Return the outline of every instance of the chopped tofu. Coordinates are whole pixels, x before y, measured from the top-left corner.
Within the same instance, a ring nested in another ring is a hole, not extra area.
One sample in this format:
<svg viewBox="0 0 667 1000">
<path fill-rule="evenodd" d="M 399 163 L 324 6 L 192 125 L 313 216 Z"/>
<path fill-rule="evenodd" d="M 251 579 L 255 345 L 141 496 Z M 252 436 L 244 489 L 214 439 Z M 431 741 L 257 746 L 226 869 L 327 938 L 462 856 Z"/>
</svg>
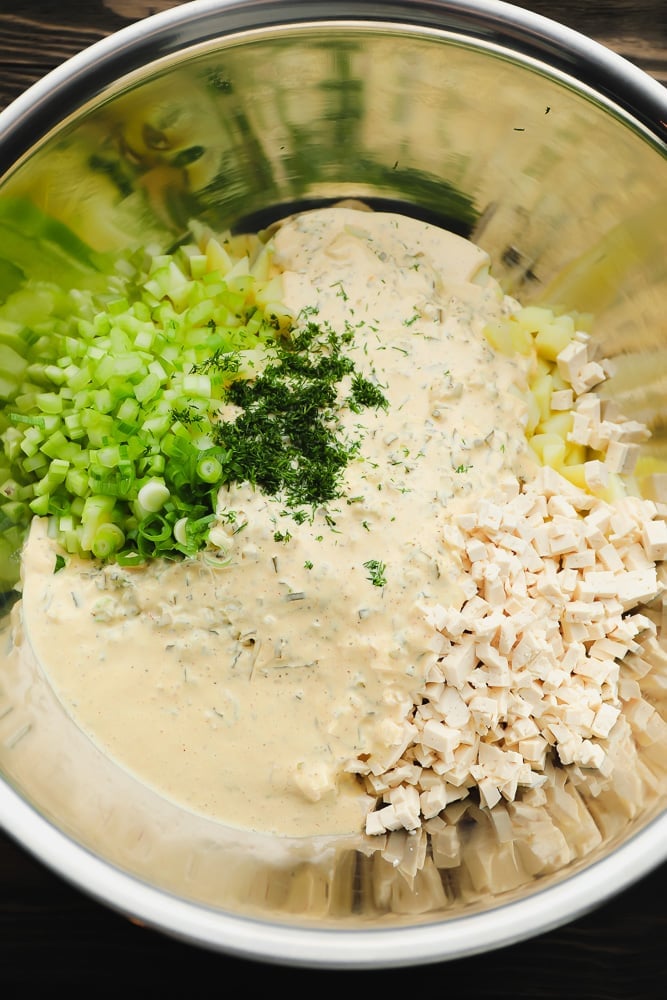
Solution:
<svg viewBox="0 0 667 1000">
<path fill-rule="evenodd" d="M 423 701 L 408 714 L 409 738 L 395 719 L 385 739 L 397 749 L 385 774 L 369 760 L 366 770 L 374 775 L 371 785 L 384 802 L 368 819 L 366 832 L 380 834 L 400 829 L 415 830 L 475 788 L 482 808 L 494 811 L 502 801 L 514 802 L 518 794 L 542 787 L 550 752 L 556 754 L 562 766 L 603 773 L 610 768 L 605 748 L 625 705 L 636 703 L 636 684 L 620 674 L 619 663 L 626 661 L 637 677 L 643 672 L 638 635 L 656 631 L 652 621 L 638 609 L 664 592 L 654 559 L 667 553 L 667 527 L 654 503 L 633 497 L 614 505 L 575 487 L 554 470 L 543 469 L 535 480 L 518 487 L 507 516 L 493 503 L 457 519 L 457 533 L 446 535 L 463 571 L 473 583 L 459 609 L 433 605 L 423 608 L 425 620 L 437 631 L 436 662 L 421 693 Z"/>
<path fill-rule="evenodd" d="M 385 773 L 369 760 L 365 772 L 381 803 L 367 820 L 366 833 L 394 837 L 423 825 L 430 832 L 437 866 L 450 868 L 461 862 L 458 833 L 441 820 L 476 791 L 480 807 L 503 820 L 508 843 L 514 839 L 526 871 L 548 871 L 563 863 L 568 850 L 561 833 L 550 826 L 539 842 L 536 833 L 522 840 L 519 832 L 538 808 L 548 801 L 555 813 L 572 811 L 569 821 L 593 844 L 599 842 L 600 830 L 560 783 L 565 768 L 597 794 L 617 766 L 608 747 L 620 745 L 630 731 L 638 742 L 665 739 L 667 727 L 643 697 L 639 681 L 651 668 L 657 626 L 639 610 L 664 594 L 666 575 L 656 566 L 667 558 L 667 486 L 660 492 L 660 503 L 627 494 L 624 477 L 632 476 L 649 430 L 639 422 L 626 419 L 612 400 L 605 400 L 594 390 L 613 371 L 610 362 L 595 360 L 590 336 L 577 330 L 560 350 L 560 341 L 542 338 L 552 374 L 539 374 L 536 392 L 543 425 L 533 432 L 549 442 L 550 454 L 535 449 L 542 463 L 531 481 L 523 483 L 506 476 L 493 499 L 482 497 L 443 526 L 443 539 L 460 571 L 461 606 L 447 607 L 428 601 L 421 610 L 438 637 L 431 648 L 437 660 L 406 721 L 413 735 L 393 742 L 403 748 Z M 558 454 L 571 464 L 556 465 Z"/>
</svg>

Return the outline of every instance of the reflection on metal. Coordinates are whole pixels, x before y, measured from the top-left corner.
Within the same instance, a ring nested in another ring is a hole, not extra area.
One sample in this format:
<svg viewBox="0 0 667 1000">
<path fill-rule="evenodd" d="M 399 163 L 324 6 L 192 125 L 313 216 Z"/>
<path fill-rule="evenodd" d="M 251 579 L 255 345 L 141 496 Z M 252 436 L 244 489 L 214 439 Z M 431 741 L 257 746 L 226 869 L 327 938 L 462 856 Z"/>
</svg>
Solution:
<svg viewBox="0 0 667 1000">
<path fill-rule="evenodd" d="M 475 39 L 464 38 L 469 17 L 452 13 L 449 4 L 386 4 L 412 22 L 410 29 L 377 20 L 376 4 L 324 4 L 344 10 L 349 22 L 295 23 L 308 4 L 281 4 L 288 26 L 224 33 L 204 18 L 199 31 L 175 18 L 154 51 L 163 56 L 145 70 L 137 69 L 143 49 L 124 54 L 129 73 L 106 90 L 101 81 L 113 78 L 113 60 L 87 70 L 101 92 L 76 115 L 69 81 L 67 119 L 7 172 L 0 197 L 21 195 L 64 222 L 97 251 L 156 241 L 166 248 L 182 239 L 191 219 L 234 230 L 267 226 L 282 214 L 344 198 L 359 198 L 378 208 L 397 208 L 471 236 L 490 253 L 494 270 L 508 292 L 524 300 L 593 313 L 594 332 L 619 362 L 619 375 L 608 386 L 637 418 L 651 421 L 661 449 L 667 382 L 667 152 L 659 133 L 562 73 L 569 55 L 553 43 L 557 71 L 535 58 L 550 48 L 526 28 L 522 54 L 499 45 L 497 25 L 479 15 Z M 531 815 L 490 814 L 454 803 L 432 836 L 398 834 L 371 841 L 360 836 L 333 842 L 278 841 L 217 827 L 164 801 L 102 758 L 66 717 L 39 671 L 26 680 L 3 665 L 2 686 L 32 719 L 32 730 L 0 762 L 9 781 L 88 849 L 141 879 L 206 906 L 312 927 L 395 927 L 478 912 L 570 875 L 585 860 L 604 857 L 612 843 L 644 826 L 664 800 L 665 770 L 650 744 L 640 748 L 642 808 L 625 808 L 614 788 L 588 792 L 566 781 Z M 560 848 L 551 858 L 540 858 L 531 845 L 531 823 L 547 825 Z M 228 25 L 243 25 L 242 5 L 232 4 Z M 278 5 L 253 3 L 260 24 Z M 664 709 L 665 689 L 655 686 L 652 703 Z M 353 8 L 368 10 L 368 21 L 352 20 Z M 413 22 L 424 11 L 423 31 Z"/>
<path fill-rule="evenodd" d="M 491 252 L 495 266 L 514 290 L 535 299 L 553 285 L 555 294 L 568 289 L 561 279 L 613 232 L 629 227 L 630 249 L 621 256 L 633 269 L 655 259 L 665 242 L 656 229 L 640 234 L 634 220 L 665 212 L 659 180 L 665 169 L 664 148 L 598 101 L 549 76 L 545 68 L 430 33 L 408 35 L 364 26 L 336 31 L 335 27 L 295 26 L 291 31 L 250 34 L 169 57 L 152 72 L 136 73 L 39 147 L 5 182 L 5 191 L 28 193 L 100 250 L 157 235 L 176 241 L 194 216 L 218 228 L 252 226 L 303 205 L 321 204 L 342 197 L 355 197 L 412 207 L 413 212 L 474 236 Z M 578 267 L 576 294 L 581 308 L 610 306 L 591 293 L 597 277 Z M 624 290 L 614 274 L 615 299 Z"/>
</svg>

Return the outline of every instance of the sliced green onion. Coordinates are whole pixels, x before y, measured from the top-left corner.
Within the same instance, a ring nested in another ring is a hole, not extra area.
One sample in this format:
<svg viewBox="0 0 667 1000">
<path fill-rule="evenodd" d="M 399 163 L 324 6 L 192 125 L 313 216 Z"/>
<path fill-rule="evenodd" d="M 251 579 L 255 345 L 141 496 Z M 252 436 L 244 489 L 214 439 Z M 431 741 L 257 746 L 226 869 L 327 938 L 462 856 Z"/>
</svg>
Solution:
<svg viewBox="0 0 667 1000">
<path fill-rule="evenodd" d="M 152 479 L 142 486 L 138 493 L 138 500 L 141 506 L 148 512 L 154 513 L 160 510 L 165 504 L 170 496 L 170 491 L 163 481 L 156 479 Z"/>
<path fill-rule="evenodd" d="M 155 554 L 173 558 L 193 554 L 205 546 L 216 505 L 216 487 L 228 468 L 225 449 L 212 449 L 213 429 L 225 388 L 245 366 L 241 355 L 250 356 L 276 335 L 271 317 L 257 304 L 269 275 L 250 274 L 246 250 L 226 253 L 225 280 L 218 269 L 223 253 L 211 259 L 194 244 L 172 254 L 143 251 L 107 261 L 86 250 L 96 267 L 109 267 L 89 282 L 90 264 L 83 266 L 81 287 L 70 270 L 62 288 L 29 279 L 0 306 L 0 482 L 0 521 L 24 534 L 33 515 L 52 517 L 51 532 L 68 552 L 137 565 Z M 7 539 L 3 536 L 0 579 L 17 578 L 18 558 L 4 566 Z M 235 368 L 217 369 L 214 357 L 219 350 L 238 360 Z"/>
<path fill-rule="evenodd" d="M 220 482 L 222 475 L 222 465 L 215 457 L 204 457 L 198 461 L 196 468 L 196 473 L 201 481 L 211 484 Z"/>
<path fill-rule="evenodd" d="M 100 526 L 95 534 L 91 544 L 91 550 L 94 556 L 99 559 L 104 560 L 108 559 L 121 548 L 125 541 L 125 536 L 120 527 L 112 523 L 107 523 Z"/>
</svg>

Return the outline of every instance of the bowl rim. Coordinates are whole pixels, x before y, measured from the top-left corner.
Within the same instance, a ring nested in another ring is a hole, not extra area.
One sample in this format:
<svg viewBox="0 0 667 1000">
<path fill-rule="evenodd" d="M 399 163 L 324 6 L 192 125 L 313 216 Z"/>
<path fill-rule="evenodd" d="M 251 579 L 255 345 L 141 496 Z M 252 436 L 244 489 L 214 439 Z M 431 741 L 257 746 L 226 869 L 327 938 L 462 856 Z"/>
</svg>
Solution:
<svg viewBox="0 0 667 1000">
<path fill-rule="evenodd" d="M 559 927 L 607 901 L 667 860 L 667 811 L 657 816 L 608 855 L 519 901 L 498 904 L 491 910 L 403 927 L 372 929 L 310 929 L 226 913 L 176 897 L 114 867 L 62 832 L 0 776 L 0 828 L 47 867 L 97 901 L 172 937 L 247 959 L 314 968 L 367 969 L 418 965 L 469 956 L 509 945 Z M 198 43 L 197 26 L 213 25 L 217 15 L 225 15 L 230 27 L 221 35 L 283 23 L 350 21 L 394 22 L 407 18 L 411 24 L 443 30 L 442 18 L 450 18 L 454 31 L 478 22 L 491 25 L 503 42 L 513 41 L 523 56 L 554 60 L 547 65 L 571 76 L 614 104 L 667 152 L 667 89 L 630 61 L 558 22 L 502 0 L 383 0 L 332 0 L 319 15 L 310 0 L 190 0 L 182 5 L 143 18 L 88 46 L 45 75 L 0 112 L 0 180 L 4 173 L 3 160 L 12 165 L 33 145 L 36 126 L 43 138 L 78 100 L 88 79 L 101 91 L 120 75 L 138 68 L 148 54 L 153 59 L 178 52 Z"/>
<path fill-rule="evenodd" d="M 468 957 L 510 946 L 564 925 L 597 908 L 667 861 L 667 811 L 662 812 L 608 855 L 521 900 L 501 902 L 489 910 L 402 927 L 341 929 L 329 928 L 315 929 L 224 912 L 177 897 L 147 884 L 103 860 L 58 829 L 4 782 L 0 779 L 0 824 L 9 836 L 52 871 L 90 897 L 132 920 L 180 941 L 239 958 L 292 967 L 345 970 L 382 969 L 422 965 Z"/>
<path fill-rule="evenodd" d="M 312 4 L 311 0 L 189 0 L 178 6 L 146 16 L 94 42 L 47 73 L 0 111 L 0 183 L 8 169 L 69 115 L 81 109 L 83 92 L 99 96 L 107 86 L 147 63 L 182 51 L 187 47 L 240 32 L 284 25 L 348 22 L 393 23 L 433 29 L 450 35 L 466 31 L 465 39 L 509 45 L 513 54 L 543 62 L 549 69 L 565 75 L 613 105 L 652 139 L 659 142 L 667 156 L 667 89 L 644 70 L 611 49 L 556 20 L 504 0 L 331 0 L 325 5 Z"/>
</svg>

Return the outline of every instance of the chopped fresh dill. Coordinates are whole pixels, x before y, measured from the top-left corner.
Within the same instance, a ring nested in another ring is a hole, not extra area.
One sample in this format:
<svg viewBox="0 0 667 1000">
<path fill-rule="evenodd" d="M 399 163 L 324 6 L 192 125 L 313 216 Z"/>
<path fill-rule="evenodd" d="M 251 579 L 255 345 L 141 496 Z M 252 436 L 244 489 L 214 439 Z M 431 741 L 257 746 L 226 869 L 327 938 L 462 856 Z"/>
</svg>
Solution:
<svg viewBox="0 0 667 1000">
<path fill-rule="evenodd" d="M 352 378 L 352 387 L 351 398 L 349 402 L 350 409 L 354 412 L 360 412 L 362 408 L 368 407 L 388 409 L 388 400 L 378 386 L 358 373 L 355 373 Z"/>
<path fill-rule="evenodd" d="M 297 525 L 301 525 L 311 518 L 308 513 L 302 510 L 293 510 L 292 515 L 293 519 Z M 288 512 L 283 512 L 283 515 L 287 513 Z"/>
<path fill-rule="evenodd" d="M 342 495 L 342 471 L 358 450 L 360 442 L 343 436 L 338 413 L 341 407 L 337 386 L 345 376 L 351 377 L 352 397 L 346 404 L 356 412 L 363 407 L 388 405 L 380 388 L 354 371 L 353 360 L 342 351 L 353 339 L 353 332 L 349 327 L 342 334 L 308 320 L 303 327 L 266 345 L 269 360 L 263 371 L 251 379 L 237 378 L 226 387 L 225 398 L 243 411 L 234 421 L 223 421 L 214 426 L 214 441 L 223 456 L 223 482 L 247 481 L 270 495 L 282 494 L 288 508 L 325 505 Z M 224 356 L 215 355 L 209 360 L 216 368 L 228 364 Z"/>
<path fill-rule="evenodd" d="M 338 288 L 337 296 L 342 298 L 344 302 L 349 300 L 347 299 L 349 298 L 341 281 L 332 283 L 330 287 L 334 288 Z"/>
<path fill-rule="evenodd" d="M 209 374 L 213 372 L 233 374 L 238 372 L 240 368 L 240 358 L 237 352 L 224 351 L 218 348 L 210 357 L 197 364 L 192 366 L 190 370 L 191 374 Z"/>
<path fill-rule="evenodd" d="M 203 419 L 203 414 L 192 407 L 186 407 L 178 409 L 172 409 L 171 412 L 172 419 L 179 422 L 184 425 L 191 425 L 196 423 L 200 423 Z"/>
<path fill-rule="evenodd" d="M 375 559 L 371 559 L 363 563 L 363 565 L 369 572 L 368 580 L 376 587 L 384 587 L 387 583 L 385 573 L 386 567 L 385 563 Z"/>
</svg>

